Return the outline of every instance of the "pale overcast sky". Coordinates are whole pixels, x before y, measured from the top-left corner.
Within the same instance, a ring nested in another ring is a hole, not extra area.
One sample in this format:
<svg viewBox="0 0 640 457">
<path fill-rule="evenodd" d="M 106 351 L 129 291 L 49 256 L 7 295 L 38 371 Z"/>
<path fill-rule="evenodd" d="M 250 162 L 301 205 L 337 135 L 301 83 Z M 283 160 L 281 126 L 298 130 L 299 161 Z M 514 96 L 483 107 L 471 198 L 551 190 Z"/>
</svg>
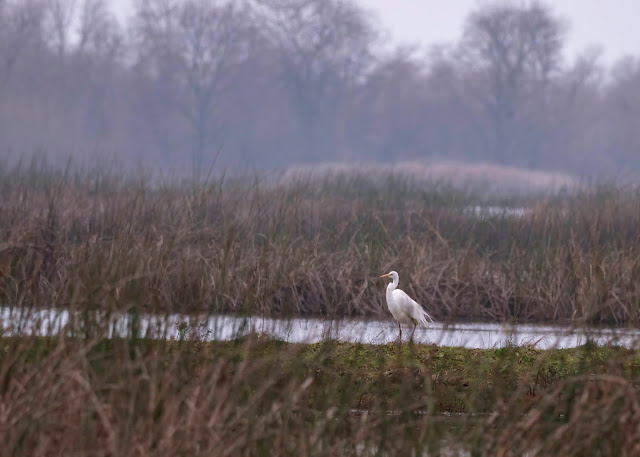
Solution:
<svg viewBox="0 0 640 457">
<path fill-rule="evenodd" d="M 566 45 L 567 57 L 571 58 L 591 45 L 600 45 L 603 49 L 603 60 L 608 64 L 627 54 L 640 56 L 640 29 L 638 19 L 640 15 L 640 0 L 556 0 L 546 3 L 551 5 L 556 12 L 568 20 L 570 26 Z M 475 7 L 492 0 L 356 0 L 365 8 L 377 14 L 379 23 L 386 28 L 393 43 L 414 43 L 427 47 L 433 44 L 453 41 L 459 37 L 466 17 Z M 122 18 L 130 14 L 132 0 L 111 0 L 118 14 Z M 512 0 L 522 2 L 526 0 Z"/>
</svg>

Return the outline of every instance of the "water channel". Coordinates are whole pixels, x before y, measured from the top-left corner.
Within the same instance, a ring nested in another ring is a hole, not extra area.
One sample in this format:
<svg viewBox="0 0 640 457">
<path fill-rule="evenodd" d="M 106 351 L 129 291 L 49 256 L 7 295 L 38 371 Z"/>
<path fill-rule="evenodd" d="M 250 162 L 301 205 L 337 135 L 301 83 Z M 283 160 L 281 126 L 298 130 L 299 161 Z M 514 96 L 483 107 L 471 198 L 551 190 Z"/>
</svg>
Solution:
<svg viewBox="0 0 640 457">
<path fill-rule="evenodd" d="M 294 343 L 313 343 L 328 339 L 369 344 L 384 344 L 398 340 L 398 327 L 391 319 L 383 321 L 378 320 L 350 319 L 331 320 L 319 318 L 300 318 L 280 319 L 260 317 L 242 317 L 227 315 L 190 316 L 177 314 L 159 315 L 144 315 L 118 314 L 109 316 L 92 314 L 90 322 L 98 322 L 107 337 L 127 337 L 135 333 L 139 336 L 155 339 L 175 339 L 196 337 L 206 341 L 229 340 L 254 332 Z M 472 348 L 495 348 L 510 345 L 530 345 L 540 349 L 574 347 L 584 344 L 589 340 L 600 345 L 611 344 L 628 347 L 640 346 L 640 330 L 631 328 L 576 327 L 526 324 L 470 323 L 445 324 L 437 322 L 426 328 L 417 328 L 414 337 L 415 343 Z M 63 309 L 49 309 L 27 310 L 23 308 L 0 307 L 0 331 L 3 336 L 54 336 L 63 331 L 70 333 L 72 328 L 81 333 L 87 316 L 83 314 L 73 314 Z M 408 340 L 412 328 L 403 326 L 403 341 Z"/>
</svg>

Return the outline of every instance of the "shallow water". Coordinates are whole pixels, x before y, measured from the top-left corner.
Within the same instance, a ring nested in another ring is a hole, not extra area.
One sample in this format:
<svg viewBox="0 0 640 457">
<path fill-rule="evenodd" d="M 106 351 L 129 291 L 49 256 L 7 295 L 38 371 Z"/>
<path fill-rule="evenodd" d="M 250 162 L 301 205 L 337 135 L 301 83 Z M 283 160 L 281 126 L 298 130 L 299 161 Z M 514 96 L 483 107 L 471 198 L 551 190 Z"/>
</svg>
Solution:
<svg viewBox="0 0 640 457">
<path fill-rule="evenodd" d="M 94 314 L 91 319 L 101 323 L 107 337 L 126 337 L 132 335 L 134 328 L 137 335 L 155 339 L 172 339 L 196 337 L 208 341 L 233 339 L 253 331 L 290 342 L 301 343 L 315 343 L 326 339 L 371 344 L 384 344 L 398 340 L 398 326 L 391 320 L 383 321 L 355 319 L 328 320 L 316 318 L 277 319 L 258 317 L 241 317 L 225 315 L 189 316 L 176 314 L 164 315 L 141 315 L 137 317 L 126 314 L 109 316 Z M 416 343 L 473 348 L 494 348 L 509 345 L 533 345 L 537 348 L 567 348 L 584 344 L 589 339 L 598 344 L 612 344 L 629 347 L 636 347 L 640 341 L 640 330 L 621 328 L 577 328 L 543 325 L 508 325 L 485 323 L 469 323 L 449 324 L 435 323 L 426 328 L 417 328 L 413 339 Z M 72 315 L 66 310 L 56 309 L 34 310 L 0 307 L 0 330 L 3 336 L 33 335 L 38 336 L 51 336 L 59 334 L 62 329 L 73 328 L 82 333 L 82 315 Z M 412 328 L 403 326 L 403 341 L 409 339 Z M 76 323 L 69 326 L 71 320 Z"/>
<path fill-rule="evenodd" d="M 531 211 L 529 209 L 522 207 L 490 206 L 483 206 L 478 205 L 474 206 L 465 207 L 463 213 L 477 218 L 481 219 L 499 217 L 518 219 Z"/>
</svg>

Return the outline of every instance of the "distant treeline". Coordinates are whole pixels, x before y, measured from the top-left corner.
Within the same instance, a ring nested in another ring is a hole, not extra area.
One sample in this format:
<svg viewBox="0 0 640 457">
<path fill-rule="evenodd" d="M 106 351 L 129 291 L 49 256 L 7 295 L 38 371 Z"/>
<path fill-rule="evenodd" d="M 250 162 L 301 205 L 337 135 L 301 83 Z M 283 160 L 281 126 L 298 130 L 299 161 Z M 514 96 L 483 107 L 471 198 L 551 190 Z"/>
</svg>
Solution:
<svg viewBox="0 0 640 457">
<path fill-rule="evenodd" d="M 640 58 L 629 56 L 607 69 L 600 61 L 598 50 L 588 50 L 571 62 L 562 57 L 568 26 L 549 6 L 538 2 L 484 4 L 468 16 L 459 40 L 434 47 L 425 52 L 402 48 L 382 53 L 378 19 L 349 0 L 254 0 L 225 2 L 204 0 L 135 0 L 133 15 L 123 25 L 117 21 L 107 0 L 0 0 L 0 152 L 14 158 L 39 152 L 53 159 L 115 157 L 127 163 L 176 167 L 204 174 L 212 164 L 260 169 L 320 161 L 385 161 L 432 158 L 479 161 L 582 173 L 601 173 L 640 168 Z M 424 4 L 425 22 L 434 6 Z"/>
</svg>

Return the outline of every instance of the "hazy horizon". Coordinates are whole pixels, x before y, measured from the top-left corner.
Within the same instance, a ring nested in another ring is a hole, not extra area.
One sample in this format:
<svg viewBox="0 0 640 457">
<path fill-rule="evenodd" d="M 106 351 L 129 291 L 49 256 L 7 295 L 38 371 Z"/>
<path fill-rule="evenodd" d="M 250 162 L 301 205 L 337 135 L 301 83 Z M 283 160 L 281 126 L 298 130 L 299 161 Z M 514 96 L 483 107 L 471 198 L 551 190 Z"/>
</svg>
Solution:
<svg viewBox="0 0 640 457">
<path fill-rule="evenodd" d="M 132 15 L 133 0 L 49 0 L 35 3 L 10 0 L 0 10 L 0 152 L 13 159 L 38 152 L 58 164 L 70 156 L 85 160 L 115 157 L 127 163 L 177 168 L 203 174 L 212 164 L 251 170 L 280 169 L 300 164 L 351 162 L 391 163 L 442 160 L 459 163 L 480 163 L 591 176 L 640 173 L 640 54 L 631 23 L 640 4 L 618 0 L 605 9 L 593 1 L 496 1 L 465 0 L 449 3 L 363 0 L 139 1 L 137 14 Z M 400 45 L 418 40 L 418 49 Z M 601 54 L 590 44 L 600 44 Z"/>
</svg>

